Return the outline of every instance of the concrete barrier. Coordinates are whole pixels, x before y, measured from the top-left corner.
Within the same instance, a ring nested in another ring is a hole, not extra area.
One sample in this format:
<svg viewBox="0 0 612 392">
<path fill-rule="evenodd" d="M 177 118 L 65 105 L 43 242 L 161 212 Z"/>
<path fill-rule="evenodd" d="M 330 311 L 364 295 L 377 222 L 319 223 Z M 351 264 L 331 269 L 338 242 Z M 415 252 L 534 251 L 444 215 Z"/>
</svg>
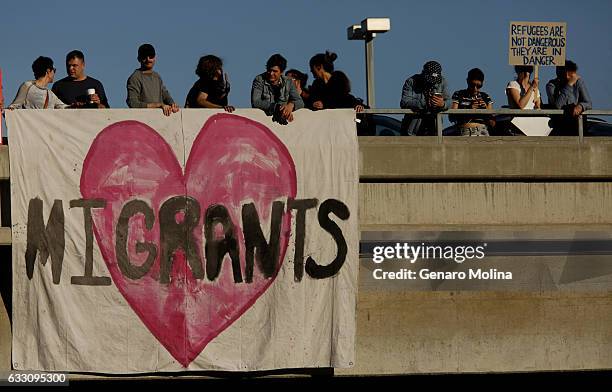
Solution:
<svg viewBox="0 0 612 392">
<path fill-rule="evenodd" d="M 360 138 L 360 229 L 381 231 L 460 230 L 513 230 L 563 228 L 571 230 L 612 230 L 612 211 L 609 207 L 612 194 L 612 138 L 587 138 L 582 144 L 575 138 L 446 138 L 440 143 L 434 138 L 407 137 L 401 138 L 385 137 L 381 138 Z M 419 292 L 365 285 L 360 281 L 357 315 L 356 364 L 352 370 L 337 370 L 336 374 L 353 375 L 426 373 L 601 369 L 612 369 L 612 290 L 579 292 Z M 0 308 L 0 371 L 10 369 L 10 327 L 5 306 Z M 9 177 L 7 147 L 0 147 L 0 179 Z M 8 228 L 0 234 L 0 242 L 10 243 Z M 4 257 L 1 263 L 10 263 L 10 258 Z"/>
</svg>

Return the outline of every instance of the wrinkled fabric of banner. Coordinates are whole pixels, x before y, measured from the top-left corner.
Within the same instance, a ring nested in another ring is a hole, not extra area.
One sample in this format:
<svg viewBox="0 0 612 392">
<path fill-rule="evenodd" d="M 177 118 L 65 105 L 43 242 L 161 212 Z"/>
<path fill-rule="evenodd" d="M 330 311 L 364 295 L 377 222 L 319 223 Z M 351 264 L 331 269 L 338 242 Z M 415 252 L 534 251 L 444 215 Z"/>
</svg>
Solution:
<svg viewBox="0 0 612 392">
<path fill-rule="evenodd" d="M 14 369 L 114 373 L 171 372 L 198 370 L 244 371 L 317 367 L 348 367 L 353 366 L 358 265 L 358 148 L 353 110 L 297 111 L 293 122 L 286 126 L 275 123 L 260 110 L 238 110 L 230 115 L 216 110 L 187 109 L 166 118 L 159 110 L 18 110 L 6 114 L 10 138 L 13 262 L 13 363 Z"/>
</svg>

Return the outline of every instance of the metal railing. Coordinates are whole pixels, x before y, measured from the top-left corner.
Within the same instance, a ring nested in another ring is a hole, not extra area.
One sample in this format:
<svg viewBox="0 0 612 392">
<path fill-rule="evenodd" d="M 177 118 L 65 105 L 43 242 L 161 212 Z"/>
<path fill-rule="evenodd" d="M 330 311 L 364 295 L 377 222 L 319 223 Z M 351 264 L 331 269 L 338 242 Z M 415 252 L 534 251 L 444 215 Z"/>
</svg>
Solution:
<svg viewBox="0 0 612 392">
<path fill-rule="evenodd" d="M 443 116 L 472 114 L 487 115 L 506 115 L 516 117 L 545 117 L 553 115 L 563 115 L 565 111 L 557 109 L 528 110 L 499 108 L 501 109 L 451 109 L 435 113 L 436 117 L 436 126 L 438 141 L 442 143 L 443 133 Z M 578 117 L 578 139 L 581 144 L 584 140 L 584 131 L 583 116 L 591 115 L 612 116 L 612 110 L 588 110 Z M 367 109 L 362 112 L 368 114 L 397 114 L 422 115 L 422 113 L 416 112 L 410 109 Z"/>
</svg>

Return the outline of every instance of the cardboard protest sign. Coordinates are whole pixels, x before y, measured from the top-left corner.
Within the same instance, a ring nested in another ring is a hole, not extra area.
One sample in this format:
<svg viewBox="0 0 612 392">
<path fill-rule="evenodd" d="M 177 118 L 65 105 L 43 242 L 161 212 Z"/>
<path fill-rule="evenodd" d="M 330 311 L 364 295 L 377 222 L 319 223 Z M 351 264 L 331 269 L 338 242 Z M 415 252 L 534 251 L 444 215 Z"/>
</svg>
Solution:
<svg viewBox="0 0 612 392">
<path fill-rule="evenodd" d="M 567 26 L 565 22 L 516 22 L 510 22 L 509 35 L 509 65 L 557 66 L 565 65 L 567 37 Z"/>
<path fill-rule="evenodd" d="M 358 149 L 353 109 L 318 112 L 298 111 L 289 126 L 278 125 L 259 110 L 238 110 L 232 114 L 211 110 L 188 109 L 166 118 L 159 110 L 17 110 L 6 116 L 11 132 L 11 171 L 13 246 L 13 363 L 15 369 L 119 373 L 197 370 L 249 371 L 281 368 L 350 367 L 354 360 L 355 310 L 358 263 Z"/>
</svg>

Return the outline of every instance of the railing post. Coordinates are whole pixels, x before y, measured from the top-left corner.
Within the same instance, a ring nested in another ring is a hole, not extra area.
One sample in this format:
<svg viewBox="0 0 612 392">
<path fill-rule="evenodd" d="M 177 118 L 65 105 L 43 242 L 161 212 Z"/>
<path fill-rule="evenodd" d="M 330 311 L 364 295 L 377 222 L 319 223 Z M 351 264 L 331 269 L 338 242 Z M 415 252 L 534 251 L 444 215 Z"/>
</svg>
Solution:
<svg viewBox="0 0 612 392">
<path fill-rule="evenodd" d="M 440 143 L 442 143 L 442 138 L 443 122 L 442 113 L 437 113 L 436 116 L 436 126 L 438 141 Z"/>
<path fill-rule="evenodd" d="M 365 40 L 366 71 L 367 82 L 366 86 L 367 90 L 367 101 L 368 105 L 372 108 L 376 108 L 375 97 L 375 88 L 374 65 L 374 35 L 371 33 L 367 33 Z"/>
<path fill-rule="evenodd" d="M 584 141 L 584 127 L 583 116 L 581 115 L 579 116 L 578 117 L 578 125 L 579 139 L 579 143 L 583 143 Z"/>
</svg>

